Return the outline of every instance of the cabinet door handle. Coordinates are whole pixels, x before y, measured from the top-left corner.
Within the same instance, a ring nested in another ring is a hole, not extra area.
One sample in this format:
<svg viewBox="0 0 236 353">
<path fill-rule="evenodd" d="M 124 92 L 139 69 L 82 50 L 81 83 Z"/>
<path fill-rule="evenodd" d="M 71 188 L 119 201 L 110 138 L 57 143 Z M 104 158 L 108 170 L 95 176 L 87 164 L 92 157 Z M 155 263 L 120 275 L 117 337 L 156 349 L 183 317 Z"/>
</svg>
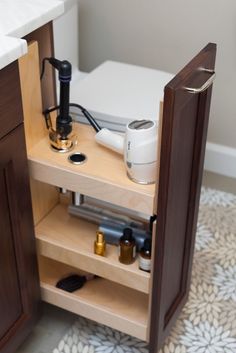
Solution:
<svg viewBox="0 0 236 353">
<path fill-rule="evenodd" d="M 214 80 L 216 75 L 214 70 L 207 69 L 203 68 L 201 68 L 200 71 L 206 72 L 211 74 L 211 76 L 209 78 L 201 87 L 197 88 L 185 87 L 184 89 L 191 93 L 195 94 L 200 93 L 204 91 L 212 84 Z"/>
</svg>

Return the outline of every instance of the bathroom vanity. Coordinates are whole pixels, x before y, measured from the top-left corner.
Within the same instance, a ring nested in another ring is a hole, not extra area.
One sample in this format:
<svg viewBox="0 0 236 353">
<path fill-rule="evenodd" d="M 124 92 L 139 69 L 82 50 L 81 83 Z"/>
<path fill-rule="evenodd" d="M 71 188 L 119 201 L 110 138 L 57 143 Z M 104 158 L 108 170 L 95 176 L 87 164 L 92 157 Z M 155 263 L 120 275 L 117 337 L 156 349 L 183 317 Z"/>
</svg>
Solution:
<svg viewBox="0 0 236 353">
<path fill-rule="evenodd" d="M 55 103 L 55 77 L 49 69 L 41 86 L 39 78 L 39 63 L 42 57 L 53 55 L 53 42 L 52 27 L 50 22 L 25 37 L 29 45 L 27 55 L 14 62 L 0 71 L 0 108 L 1 112 L 0 149 L 0 183 L 2 199 L 0 209 L 1 228 L 5 236 L 0 238 L 0 247 L 4 261 L 0 269 L 0 277 L 5 284 L 0 290 L 0 306 L 4 319 L 0 325 L 0 352 L 11 352 L 25 338 L 37 317 L 40 285 L 42 300 L 132 335 L 150 343 L 150 353 L 156 353 L 171 329 L 187 299 L 189 289 L 203 166 L 216 48 L 215 44 L 208 44 L 165 88 L 162 123 L 160 133 L 158 178 L 155 185 L 143 185 L 135 184 L 127 178 L 122 157 L 96 144 L 93 130 L 88 126 L 77 124 L 78 142 L 76 149 L 86 154 L 89 160 L 79 167 L 68 163 L 67 154 L 54 153 L 49 147 L 47 132 L 41 110 Z M 93 254 L 96 225 L 72 216 L 67 213 L 67 201 L 60 198 L 59 188 L 77 192 L 128 209 L 150 215 L 157 215 L 152 234 L 152 268 L 150 273 L 139 270 L 137 261 L 130 266 L 119 263 L 116 246 L 108 246 L 106 258 Z M 55 287 L 57 281 L 68 274 L 83 271 L 90 272 L 100 277 L 88 283 L 79 291 L 70 294 Z M 38 276 L 34 243 L 36 238 L 40 281 Z M 29 178 L 30 177 L 33 217 L 31 210 Z M 8 90 L 4 89 L 4 79 L 8 81 Z"/>
</svg>

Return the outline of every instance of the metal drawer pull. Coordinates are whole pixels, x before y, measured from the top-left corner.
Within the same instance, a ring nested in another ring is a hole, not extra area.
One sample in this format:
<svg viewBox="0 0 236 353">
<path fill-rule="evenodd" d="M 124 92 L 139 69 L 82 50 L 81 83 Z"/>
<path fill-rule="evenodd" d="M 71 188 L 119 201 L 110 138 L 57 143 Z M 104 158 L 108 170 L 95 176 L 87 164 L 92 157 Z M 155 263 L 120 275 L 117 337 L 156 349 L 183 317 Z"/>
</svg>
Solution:
<svg viewBox="0 0 236 353">
<path fill-rule="evenodd" d="M 197 88 L 185 87 L 185 91 L 186 90 L 191 93 L 195 94 L 200 93 L 204 91 L 212 84 L 214 80 L 216 75 L 214 70 L 212 70 L 203 68 L 199 70 L 212 74 L 211 75 L 211 76 L 201 87 Z"/>
</svg>

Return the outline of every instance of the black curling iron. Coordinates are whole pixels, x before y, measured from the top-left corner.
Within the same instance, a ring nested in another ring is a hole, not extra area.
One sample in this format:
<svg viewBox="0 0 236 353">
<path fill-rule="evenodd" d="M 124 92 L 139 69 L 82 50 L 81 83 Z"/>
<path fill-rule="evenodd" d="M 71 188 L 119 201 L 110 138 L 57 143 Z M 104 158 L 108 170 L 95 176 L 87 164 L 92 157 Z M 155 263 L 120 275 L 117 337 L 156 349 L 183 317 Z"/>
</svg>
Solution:
<svg viewBox="0 0 236 353">
<path fill-rule="evenodd" d="M 60 102 L 58 106 L 51 107 L 43 111 L 45 118 L 47 128 L 49 131 L 49 138 L 52 149 L 58 152 L 66 152 L 72 149 L 76 141 L 76 137 L 72 131 L 72 119 L 69 113 L 69 108 L 72 107 L 78 108 L 82 113 L 96 132 L 95 138 L 96 142 L 118 153 L 123 154 L 124 146 L 124 138 L 119 134 L 117 134 L 105 128 L 101 128 L 99 125 L 89 112 L 82 106 L 78 104 L 69 102 L 69 93 L 71 77 L 71 64 L 65 60 L 61 61 L 55 58 L 43 58 L 41 80 L 43 76 L 45 67 L 45 62 L 48 61 L 53 67 L 59 71 L 60 91 Z M 59 111 L 56 120 L 56 129 L 53 128 L 50 114 L 54 111 Z"/>
<path fill-rule="evenodd" d="M 102 129 L 91 115 L 85 108 L 78 104 L 74 103 L 70 103 L 70 84 L 72 73 L 72 68 L 70 62 L 66 60 L 61 61 L 53 57 L 49 58 L 44 58 L 42 63 L 42 67 L 41 80 L 45 70 L 45 62 L 48 61 L 54 68 L 58 70 L 59 75 L 58 76 L 60 83 L 60 101 L 58 106 L 51 107 L 43 111 L 45 117 L 46 125 L 49 131 L 49 136 L 51 145 L 53 149 L 59 152 L 66 152 L 73 148 L 75 137 L 72 133 L 72 119 L 69 113 L 70 107 L 75 107 L 79 109 L 89 122 L 97 133 Z M 59 112 L 56 119 L 56 129 L 53 129 L 50 114 L 50 113 L 54 111 L 58 111 Z"/>
</svg>

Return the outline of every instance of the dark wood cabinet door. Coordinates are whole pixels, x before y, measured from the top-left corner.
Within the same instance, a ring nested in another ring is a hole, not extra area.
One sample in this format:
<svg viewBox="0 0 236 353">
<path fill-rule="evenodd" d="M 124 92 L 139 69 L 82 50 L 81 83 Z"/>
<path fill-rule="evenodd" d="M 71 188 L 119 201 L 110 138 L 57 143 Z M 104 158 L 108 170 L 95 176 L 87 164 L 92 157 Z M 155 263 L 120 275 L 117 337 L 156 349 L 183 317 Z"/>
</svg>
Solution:
<svg viewBox="0 0 236 353">
<path fill-rule="evenodd" d="M 156 353 L 176 319 L 187 299 L 189 289 L 199 201 L 206 140 L 214 68 L 215 62 L 216 44 L 209 44 L 165 87 L 163 115 L 160 168 L 160 174 L 158 185 L 157 225 L 156 230 L 155 255 L 153 273 L 153 289 L 151 313 L 150 342 L 150 353 Z"/>
<path fill-rule="evenodd" d="M 32 217 L 31 202 L 28 178 L 28 173 L 23 123 L 0 140 L 0 246 L 0 341 L 0 353 L 14 352 L 21 342 L 24 340 L 31 330 L 38 315 L 39 293 L 39 282 L 37 268 L 34 237 L 34 231 Z"/>
</svg>

